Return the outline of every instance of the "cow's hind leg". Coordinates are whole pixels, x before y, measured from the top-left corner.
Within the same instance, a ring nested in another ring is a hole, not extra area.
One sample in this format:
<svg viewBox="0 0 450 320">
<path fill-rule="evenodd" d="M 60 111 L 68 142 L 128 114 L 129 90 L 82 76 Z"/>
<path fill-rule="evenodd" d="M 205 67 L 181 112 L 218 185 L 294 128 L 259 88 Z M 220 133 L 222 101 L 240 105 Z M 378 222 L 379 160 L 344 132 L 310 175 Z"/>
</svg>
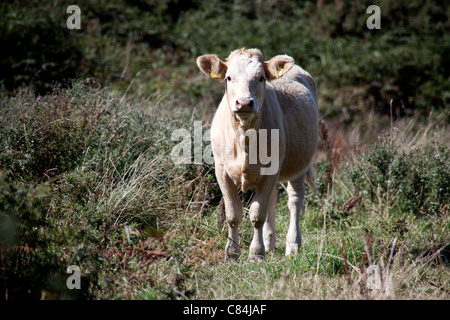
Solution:
<svg viewBox="0 0 450 320">
<path fill-rule="evenodd" d="M 302 175 L 293 180 L 288 182 L 287 188 L 288 198 L 288 206 L 290 213 L 290 222 L 288 232 L 286 238 L 286 255 L 292 255 L 296 254 L 301 246 L 301 234 L 299 226 L 299 220 L 301 209 L 302 209 L 305 192 L 305 188 L 304 184 L 305 178 L 305 174 Z"/>
</svg>

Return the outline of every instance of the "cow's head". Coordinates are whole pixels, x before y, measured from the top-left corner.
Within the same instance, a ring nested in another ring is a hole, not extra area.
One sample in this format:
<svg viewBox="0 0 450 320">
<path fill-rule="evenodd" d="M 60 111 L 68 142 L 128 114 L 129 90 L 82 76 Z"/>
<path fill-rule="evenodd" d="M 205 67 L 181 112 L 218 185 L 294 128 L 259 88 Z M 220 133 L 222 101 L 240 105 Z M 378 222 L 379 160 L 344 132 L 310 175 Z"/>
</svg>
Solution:
<svg viewBox="0 0 450 320">
<path fill-rule="evenodd" d="M 215 55 L 204 55 L 197 58 L 197 64 L 201 71 L 209 77 L 213 79 L 221 80 L 226 82 L 226 96 L 229 107 L 235 118 L 243 124 L 251 122 L 257 115 L 263 106 L 266 88 L 266 81 L 278 78 L 288 70 L 294 63 L 294 59 L 286 55 L 277 56 L 265 62 L 263 56 L 259 50 L 255 49 L 240 49 L 231 53 L 224 63 Z"/>
</svg>

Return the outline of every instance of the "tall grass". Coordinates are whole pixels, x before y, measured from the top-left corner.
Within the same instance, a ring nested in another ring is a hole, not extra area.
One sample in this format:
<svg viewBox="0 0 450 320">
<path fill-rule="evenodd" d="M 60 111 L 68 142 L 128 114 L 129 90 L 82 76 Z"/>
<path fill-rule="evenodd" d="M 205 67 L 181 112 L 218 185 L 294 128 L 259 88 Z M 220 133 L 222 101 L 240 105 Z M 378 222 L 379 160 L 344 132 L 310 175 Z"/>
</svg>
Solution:
<svg viewBox="0 0 450 320">
<path fill-rule="evenodd" d="M 11 298 L 23 295 L 37 297 L 43 291 L 50 291 L 64 297 L 64 265 L 81 264 L 90 283 L 84 285 L 86 298 L 95 293 L 103 276 L 100 270 L 117 268 L 109 259 L 115 248 L 119 248 L 115 255 L 146 255 L 152 258 L 152 251 L 156 252 L 155 258 L 164 257 L 162 244 L 143 245 L 149 237 L 161 237 L 178 226 L 181 218 L 201 213 L 218 194 L 211 169 L 207 166 L 175 166 L 169 155 L 175 143 L 170 140 L 172 131 L 184 126 L 191 121 L 192 110 L 187 112 L 184 106 L 167 108 L 160 101 L 134 100 L 118 97 L 105 89 L 93 89 L 89 84 L 78 82 L 68 89 L 56 89 L 52 95 L 36 97 L 25 91 L 11 99 L 4 99 L 2 103 L 0 168 L 2 173 L 2 228 L 2 269 L 6 278 L 2 284 L 2 295 Z M 23 277 L 33 285 L 33 292 L 17 281 Z M 117 295 L 100 291 L 99 297 Z M 134 248 L 135 244 L 143 247 L 137 253 Z M 57 275 L 56 284 L 48 282 Z M 173 104 L 174 100 L 166 99 L 165 104 Z M 28 258 L 37 254 L 41 260 Z M 178 117 L 169 117 L 174 112 Z"/>
</svg>

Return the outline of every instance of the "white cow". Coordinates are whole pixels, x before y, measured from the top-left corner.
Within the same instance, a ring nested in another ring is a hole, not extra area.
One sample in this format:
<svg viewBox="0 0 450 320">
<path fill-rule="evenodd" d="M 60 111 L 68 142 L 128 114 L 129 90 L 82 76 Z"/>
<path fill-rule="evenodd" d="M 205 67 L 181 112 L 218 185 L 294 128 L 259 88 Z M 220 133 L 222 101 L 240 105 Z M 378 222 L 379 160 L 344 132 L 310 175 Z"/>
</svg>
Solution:
<svg viewBox="0 0 450 320">
<path fill-rule="evenodd" d="M 211 129 L 211 143 L 214 157 L 216 174 L 224 199 L 226 220 L 229 228 L 228 239 L 226 247 L 226 258 L 237 259 L 240 254 L 238 228 L 242 220 L 243 208 L 238 193 L 239 185 L 243 191 L 256 187 L 256 192 L 250 205 L 249 217 L 254 228 L 249 257 L 252 261 L 264 259 L 265 252 L 275 248 L 275 213 L 277 198 L 278 181 L 287 181 L 288 205 L 290 212 L 290 224 L 286 239 L 286 255 L 296 254 L 301 244 L 301 235 L 299 227 L 299 217 L 303 202 L 305 191 L 304 182 L 312 183 L 314 175 L 311 163 L 318 144 L 318 101 L 316 84 L 310 74 L 294 63 L 294 59 L 286 55 L 277 56 L 265 62 L 262 53 L 256 49 L 240 49 L 231 53 L 224 63 L 215 55 L 204 55 L 197 58 L 197 64 L 201 71 L 209 77 L 225 81 L 225 93 L 214 117 Z"/>
</svg>

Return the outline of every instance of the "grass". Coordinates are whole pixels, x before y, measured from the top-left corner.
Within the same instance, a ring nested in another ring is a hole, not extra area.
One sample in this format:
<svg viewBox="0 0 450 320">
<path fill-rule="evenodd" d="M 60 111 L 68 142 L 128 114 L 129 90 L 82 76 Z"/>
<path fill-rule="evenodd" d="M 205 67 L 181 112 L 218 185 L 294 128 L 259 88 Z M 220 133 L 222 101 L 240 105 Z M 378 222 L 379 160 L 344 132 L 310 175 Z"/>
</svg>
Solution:
<svg viewBox="0 0 450 320">
<path fill-rule="evenodd" d="M 212 265 L 207 264 L 192 274 L 191 284 L 197 289 L 195 298 L 206 299 L 370 299 L 437 299 L 448 299 L 448 267 L 432 264 L 437 255 L 413 260 L 405 259 L 406 251 L 393 257 L 387 249 L 394 239 L 376 239 L 376 243 L 370 249 L 365 241 L 365 230 L 361 227 L 344 228 L 336 226 L 336 222 L 329 221 L 331 226 L 322 228 L 307 228 L 307 219 L 313 218 L 310 212 L 305 214 L 302 225 L 304 243 L 298 256 L 288 258 L 284 256 L 283 244 L 284 236 L 281 232 L 279 237 L 280 244 L 274 253 L 269 253 L 263 263 L 252 263 L 245 260 L 246 251 L 243 252 L 244 258 L 238 263 L 228 263 L 218 262 Z M 368 277 L 366 270 L 369 264 L 368 257 L 371 253 L 370 262 L 379 266 L 383 276 L 380 290 L 369 290 L 367 285 Z M 279 215 L 277 225 L 281 227 L 279 231 L 285 231 L 284 225 L 288 223 L 288 217 L 287 213 Z M 406 244 L 394 250 L 406 250 Z M 417 278 L 418 273 L 421 277 Z"/>
<path fill-rule="evenodd" d="M 175 98 L 119 95 L 113 90 L 78 81 L 67 89 L 56 88 L 50 95 L 36 96 L 27 91 L 2 99 L 0 171 L 1 271 L 0 292 L 4 298 L 118 299 L 449 299 L 449 186 L 448 110 L 441 111 L 426 118 L 416 117 L 393 120 L 376 114 L 345 125 L 328 117 L 321 124 L 321 141 L 316 160 L 318 193 L 307 193 L 301 223 L 303 244 L 298 256 L 284 257 L 285 235 L 289 218 L 286 192 L 280 187 L 276 226 L 278 247 L 262 263 L 251 263 L 246 260 L 252 232 L 247 210 L 240 230 L 243 255 L 237 263 L 224 263 L 226 227 L 220 212 L 220 192 L 211 166 L 204 164 L 175 165 L 169 156 L 177 142 L 170 139 L 173 130 L 184 128 L 191 132 L 195 120 L 201 120 L 206 131 L 213 116 L 209 96 L 191 102 Z M 67 265 L 78 264 L 82 273 L 81 291 L 71 291 L 65 287 Z M 372 265 L 379 270 L 378 287 L 372 287 L 374 279 L 367 271 Z M 242 195 L 244 203 L 249 204 L 251 192 Z"/>
</svg>

